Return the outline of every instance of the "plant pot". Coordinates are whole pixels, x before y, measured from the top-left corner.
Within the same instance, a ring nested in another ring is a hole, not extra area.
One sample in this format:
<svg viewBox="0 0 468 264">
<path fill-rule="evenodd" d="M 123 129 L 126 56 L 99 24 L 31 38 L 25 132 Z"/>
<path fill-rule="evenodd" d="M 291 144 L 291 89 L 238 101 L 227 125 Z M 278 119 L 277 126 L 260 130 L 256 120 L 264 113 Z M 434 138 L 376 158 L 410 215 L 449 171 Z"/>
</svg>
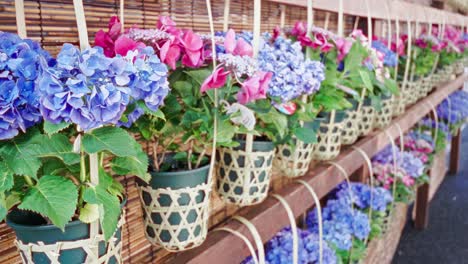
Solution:
<svg viewBox="0 0 468 264">
<path fill-rule="evenodd" d="M 362 105 L 360 110 L 361 118 L 360 122 L 358 124 L 359 135 L 361 136 L 365 136 L 371 132 L 372 131 L 375 118 L 376 110 L 372 104 L 371 99 L 369 98 L 365 98 Z"/>
<path fill-rule="evenodd" d="M 267 196 L 270 183 L 273 161 L 275 153 L 275 148 L 273 143 L 269 141 L 254 141 L 252 147 L 252 152 L 245 152 L 245 141 L 239 140 L 240 146 L 233 148 L 219 148 L 218 151 L 216 168 L 217 182 L 217 190 L 223 200 L 227 202 L 241 206 L 245 206 L 257 204 L 263 201 Z"/>
<path fill-rule="evenodd" d="M 393 96 L 382 96 L 382 106 L 381 110 L 376 113 L 374 123 L 374 128 L 379 129 L 380 129 L 384 128 L 390 124 L 392 120 L 393 114 L 392 112 L 394 103 L 393 102 Z"/>
<path fill-rule="evenodd" d="M 176 252 L 189 249 L 200 245 L 205 240 L 208 228 L 210 188 L 209 173 L 210 166 L 206 165 L 197 169 L 171 172 L 151 172 L 151 179 L 148 184 L 141 181 L 137 181 L 137 186 L 143 210 L 143 215 L 146 237 L 152 244 L 161 246 L 167 250 L 172 252 Z"/>
<path fill-rule="evenodd" d="M 106 242 L 101 234 L 96 238 L 90 238 L 90 225 L 77 220 L 68 223 L 65 227 L 64 233 L 56 226 L 49 224 L 39 215 L 31 211 L 13 210 L 7 217 L 6 223 L 15 231 L 17 240 L 16 244 L 24 263 L 46 264 L 53 263 L 79 264 L 80 263 L 106 263 L 111 264 L 118 263 L 122 263 L 121 255 L 122 245 L 121 228 L 124 222 L 124 217 L 121 217 L 118 227 L 112 238 Z M 92 254 L 86 252 L 92 252 L 96 245 L 98 248 L 99 260 Z M 122 204 L 122 208 L 126 201 L 126 199 Z"/>
<path fill-rule="evenodd" d="M 344 145 L 350 145 L 354 143 L 355 143 L 359 136 L 359 123 L 361 120 L 361 113 L 359 107 L 359 102 L 353 99 L 349 100 L 353 104 L 352 108 L 345 110 L 346 114 L 346 117 L 343 122 L 343 127 L 341 135 L 341 143 Z"/>
<path fill-rule="evenodd" d="M 280 171 L 282 175 L 289 177 L 298 177 L 304 175 L 308 171 L 311 160 L 312 161 L 315 144 L 313 143 L 308 144 L 301 141 L 297 139 L 294 139 L 294 146 L 290 146 L 286 144 L 280 145 L 277 147 L 277 151 L 275 155 L 274 164 L 273 162 L 275 168 Z M 319 122 L 306 122 L 304 125 L 305 128 L 310 128 L 311 131 L 317 131 L 319 128 Z"/>
<path fill-rule="evenodd" d="M 317 143 L 314 152 L 314 159 L 323 161 L 327 160 L 331 160 L 335 158 L 339 155 L 341 147 L 341 136 L 342 132 L 343 122 L 346 117 L 346 111 L 332 111 L 330 112 L 324 112 L 320 113 L 318 118 L 314 121 L 320 123 L 320 127 L 318 132 Z"/>
</svg>

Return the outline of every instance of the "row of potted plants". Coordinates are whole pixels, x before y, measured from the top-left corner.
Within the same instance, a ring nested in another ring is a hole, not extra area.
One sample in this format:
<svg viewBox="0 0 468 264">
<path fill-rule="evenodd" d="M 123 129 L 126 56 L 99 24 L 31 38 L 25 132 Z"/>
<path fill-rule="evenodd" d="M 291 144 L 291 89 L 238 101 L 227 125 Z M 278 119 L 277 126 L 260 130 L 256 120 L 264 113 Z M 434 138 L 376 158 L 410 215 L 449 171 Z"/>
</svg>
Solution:
<svg viewBox="0 0 468 264">
<path fill-rule="evenodd" d="M 130 28 L 124 31 L 117 17 L 112 17 L 107 29 L 96 33 L 95 46 L 82 51 L 67 43 L 54 59 L 36 43 L 9 33 L 0 33 L 0 88 L 2 92 L 0 130 L 0 163 L 2 170 L 0 181 L 0 220 L 10 212 L 7 221 L 16 231 L 18 239 L 24 244 L 46 241 L 80 240 L 88 236 L 87 225 L 99 219 L 104 241 L 114 238 L 116 245 L 121 241 L 118 227 L 125 198 L 122 194 L 123 187 L 113 175 L 133 175 L 138 177 L 141 201 L 145 214 L 146 236 L 152 242 L 173 251 L 184 250 L 201 244 L 206 236 L 211 188 L 210 169 L 214 170 L 217 177 L 217 191 L 225 201 L 243 206 L 259 203 L 266 198 L 273 166 L 289 177 L 299 177 L 307 171 L 311 160 L 330 160 L 339 155 L 341 144 L 351 144 L 375 128 L 385 127 L 392 118 L 392 98 L 399 94 L 397 83 L 391 78 L 389 67 L 395 66 L 395 55 L 378 42 L 372 43 L 358 30 L 346 39 L 316 27 L 309 33 L 300 21 L 290 30 L 277 29 L 261 38 L 258 54 L 254 54 L 252 33 L 237 34 L 232 30 L 209 36 L 178 28 L 170 18 L 161 16 L 155 29 Z M 57 230 L 57 237 L 49 240 L 46 235 L 29 236 L 32 229 Z M 216 137 L 216 167 L 210 168 L 210 149 Z M 75 225 L 83 229 L 74 237 L 67 236 Z M 453 56 L 454 51 L 441 49 L 440 58 Z M 86 258 L 84 250 L 76 250 L 78 263 Z M 72 251 L 60 255 L 61 262 L 71 258 Z M 31 257 L 38 263 L 45 256 L 34 253 Z M 91 177 L 99 174 L 99 185 L 93 184 Z M 140 144 L 135 137 L 146 144 Z"/>
</svg>

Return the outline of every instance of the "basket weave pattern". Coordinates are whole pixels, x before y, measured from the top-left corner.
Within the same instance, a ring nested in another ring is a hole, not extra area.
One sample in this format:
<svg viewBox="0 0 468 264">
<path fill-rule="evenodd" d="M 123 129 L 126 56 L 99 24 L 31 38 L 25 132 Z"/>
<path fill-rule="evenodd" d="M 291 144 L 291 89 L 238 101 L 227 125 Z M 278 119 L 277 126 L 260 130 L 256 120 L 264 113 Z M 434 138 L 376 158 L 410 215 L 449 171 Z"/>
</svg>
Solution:
<svg viewBox="0 0 468 264">
<path fill-rule="evenodd" d="M 341 136 L 342 132 L 343 122 L 331 122 L 327 123 L 323 122 L 320 126 L 318 133 L 318 141 L 314 151 L 314 160 L 331 160 L 335 158 L 339 155 L 341 147 Z"/>
<path fill-rule="evenodd" d="M 205 240 L 207 234 L 209 213 L 209 207 L 211 188 L 210 184 L 205 183 L 192 187 L 188 187 L 179 189 L 163 188 L 154 189 L 148 186 L 138 186 L 140 198 L 144 214 L 144 218 L 145 234 L 148 240 L 154 245 L 160 245 L 169 251 L 174 252 L 185 250 L 198 246 Z M 144 197 L 150 197 L 150 204 L 145 203 Z M 182 202 L 182 199 L 188 199 L 188 202 Z M 174 218 L 180 219 L 176 224 Z"/>
<path fill-rule="evenodd" d="M 313 157 L 313 155 L 315 144 L 307 144 L 299 140 L 296 140 L 296 145 L 292 147 L 286 144 L 278 146 L 274 161 L 274 166 L 277 170 L 281 171 L 282 175 L 289 177 L 298 177 L 304 175 L 308 170 Z"/>
<path fill-rule="evenodd" d="M 375 108 L 372 106 L 362 106 L 361 109 L 361 120 L 358 124 L 359 134 L 360 136 L 364 136 L 368 134 L 372 131 L 375 118 Z"/>
<path fill-rule="evenodd" d="M 259 151 L 247 152 L 243 150 L 234 150 L 230 148 L 218 148 L 219 159 L 216 165 L 216 173 L 218 181 L 218 192 L 223 199 L 227 202 L 242 206 L 253 205 L 261 202 L 266 198 L 268 193 L 275 151 Z"/>
<path fill-rule="evenodd" d="M 359 136 L 359 123 L 361 120 L 361 112 L 358 110 L 350 110 L 348 111 L 347 112 L 347 116 L 343 121 L 343 127 L 341 135 L 341 143 L 345 145 L 349 145 L 355 143 Z"/>
<path fill-rule="evenodd" d="M 387 126 L 391 123 L 393 114 L 394 97 L 393 96 L 385 100 L 384 98 L 382 101 L 382 107 L 381 111 L 378 111 L 375 117 L 374 129 L 375 128 L 379 128 L 379 129 L 383 128 Z"/>
<path fill-rule="evenodd" d="M 59 264 L 61 263 L 59 259 L 61 251 L 82 249 L 86 254 L 85 264 L 93 264 L 123 263 L 121 255 L 122 247 L 122 239 L 118 239 L 116 236 L 125 222 L 125 216 L 122 216 L 119 221 L 116 233 L 106 242 L 103 235 L 100 234 L 93 238 L 90 238 L 73 241 L 60 241 L 53 244 L 44 244 L 42 241 L 37 243 L 30 243 L 24 244 L 21 240 L 16 240 L 15 243 L 20 253 L 23 263 L 34 264 L 33 258 L 34 254 L 41 254 L 47 256 L 51 264 Z M 106 243 L 106 251 L 104 255 L 100 256 L 96 255 L 96 248 L 98 248 L 100 243 Z"/>
</svg>

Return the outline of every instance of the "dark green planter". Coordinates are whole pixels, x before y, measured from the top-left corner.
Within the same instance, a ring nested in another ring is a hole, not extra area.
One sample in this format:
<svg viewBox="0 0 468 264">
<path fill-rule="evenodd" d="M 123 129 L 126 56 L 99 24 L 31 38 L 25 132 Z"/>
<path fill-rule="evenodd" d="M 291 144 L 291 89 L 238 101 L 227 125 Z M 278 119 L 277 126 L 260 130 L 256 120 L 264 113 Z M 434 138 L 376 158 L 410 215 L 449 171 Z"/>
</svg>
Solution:
<svg viewBox="0 0 468 264">
<path fill-rule="evenodd" d="M 90 225 L 77 220 L 69 223 L 65 226 L 65 232 L 63 232 L 57 227 L 47 223 L 43 217 L 33 212 L 20 210 L 14 210 L 8 214 L 6 221 L 7 223 L 15 232 L 17 239 L 24 244 L 31 243 L 37 244 L 40 240 L 45 244 L 53 244 L 62 241 L 75 241 L 89 238 Z M 60 263 L 73 264 L 79 264 L 84 263 L 87 255 L 85 251 L 81 249 L 62 250 L 59 259 Z M 35 264 L 47 264 L 51 263 L 48 257 L 43 253 L 33 253 L 32 257 Z M 103 256 L 106 252 L 106 243 L 102 242 L 99 245 L 99 256 Z M 121 230 L 120 228 L 116 230 L 115 237 L 118 239 L 114 242 L 116 246 L 121 240 Z M 110 264 L 118 263 L 114 256 L 109 261 Z M 122 204 L 122 208 L 125 204 L 126 200 Z"/>
<path fill-rule="evenodd" d="M 331 112 L 320 112 L 317 117 L 316 121 L 322 121 L 320 122 L 330 123 L 331 121 Z M 343 121 L 346 117 L 347 115 L 345 110 L 336 110 L 335 112 L 335 116 L 334 123 L 339 123 Z"/>
<path fill-rule="evenodd" d="M 369 97 L 365 97 L 363 101 L 363 106 L 371 106 L 372 104 L 372 99 Z"/>
<path fill-rule="evenodd" d="M 273 151 L 275 147 L 272 141 L 254 141 L 252 147 L 252 152 L 269 152 Z M 228 182 L 235 182 L 239 176 L 237 172 L 232 170 L 227 174 L 225 169 L 221 165 L 218 171 L 218 176 L 223 179 L 229 178 Z M 254 163 L 257 168 L 261 167 L 266 162 L 267 166 L 272 166 L 273 158 L 275 156 L 267 156 L 263 157 L 259 157 Z M 218 189 L 221 193 L 225 193 L 229 192 L 232 187 L 229 183 L 225 183 L 220 186 L 218 181 Z M 271 179 L 268 171 L 264 171 L 258 176 L 260 183 Z M 269 191 L 265 189 L 260 190 L 257 186 L 251 186 L 248 191 L 251 195 L 258 192 L 265 192 Z M 241 154 L 236 161 L 240 168 L 245 167 L 245 157 Z M 235 195 L 242 196 L 245 190 L 242 187 L 236 186 L 233 191 Z M 237 140 L 240 144 L 239 146 L 232 149 L 237 150 L 245 150 L 245 144 L 246 144 L 244 140 Z M 224 162 L 227 166 L 232 163 L 232 157 L 229 155 L 224 155 Z M 226 197 L 230 202 L 236 202 L 231 197 Z M 251 175 L 250 181 L 254 180 L 254 175 Z"/>
<path fill-rule="evenodd" d="M 199 185 L 207 182 L 210 166 L 208 163 L 208 165 L 192 170 L 168 172 L 150 172 L 151 176 L 149 183 L 138 181 L 138 185 L 143 186 L 149 186 L 153 189 L 164 189 L 168 188 L 175 190 L 186 188 L 193 188 Z M 190 196 L 182 194 L 178 200 L 174 201 L 168 195 L 161 195 L 158 199 L 159 204 L 164 207 L 168 207 L 175 203 L 179 206 L 189 205 L 190 201 Z M 152 222 L 158 225 L 162 224 L 162 218 L 160 213 L 154 212 L 149 217 L 146 213 L 142 214 L 144 218 L 151 217 Z M 171 225 L 179 225 L 182 219 L 180 213 L 172 213 L 168 220 Z M 152 199 L 151 195 L 144 191 L 142 191 L 143 206 L 150 206 Z M 161 232 L 159 239 L 163 242 L 169 242 L 172 238 L 169 232 Z M 189 213 L 186 218 L 189 223 L 195 222 L 200 216 L 195 213 Z M 145 231 L 148 236 L 154 239 L 157 233 L 149 226 L 147 226 Z M 189 232 L 181 232 L 178 237 L 179 242 L 186 241 L 189 237 Z M 197 203 L 202 203 L 207 199 L 204 193 L 202 191 L 195 199 Z M 195 236 L 199 235 L 201 231 L 201 228 L 194 231 Z"/>
</svg>

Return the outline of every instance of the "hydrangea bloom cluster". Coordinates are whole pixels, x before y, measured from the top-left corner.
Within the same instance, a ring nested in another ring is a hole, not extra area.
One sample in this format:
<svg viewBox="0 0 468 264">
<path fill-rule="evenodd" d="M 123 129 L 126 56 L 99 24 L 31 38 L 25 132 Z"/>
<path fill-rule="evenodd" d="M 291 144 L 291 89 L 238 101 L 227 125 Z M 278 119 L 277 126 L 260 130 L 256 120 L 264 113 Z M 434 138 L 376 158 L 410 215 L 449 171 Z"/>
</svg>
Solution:
<svg viewBox="0 0 468 264">
<path fill-rule="evenodd" d="M 463 90 L 455 92 L 449 96 L 449 100 L 444 100 L 437 108 L 438 116 L 449 122 L 451 124 L 456 124 L 466 120 L 468 117 L 468 109 L 466 106 L 468 103 L 468 92 Z"/>
<path fill-rule="evenodd" d="M 266 263 L 271 264 L 293 263 L 293 234 L 291 228 L 287 227 L 279 232 L 269 241 L 267 243 L 265 248 L 266 252 Z M 319 236 L 316 234 L 306 230 L 298 229 L 299 255 L 298 263 L 307 264 L 319 263 Z M 337 263 L 337 258 L 334 251 L 325 242 L 323 244 L 323 263 L 332 264 Z M 254 264 L 252 257 L 249 257 L 242 262 L 245 264 Z"/>
<path fill-rule="evenodd" d="M 327 242 L 331 243 L 339 249 L 344 250 L 350 250 L 352 246 L 352 242 L 354 238 L 365 240 L 369 235 L 371 229 L 368 215 L 358 210 L 353 208 L 349 195 L 348 198 L 342 196 L 327 201 L 327 205 L 322 209 L 323 229 L 324 238 Z M 312 210 L 307 217 L 307 224 L 310 231 L 317 232 L 318 230 L 318 219 L 315 210 Z"/>
<path fill-rule="evenodd" d="M 39 74 L 41 57 L 47 66 L 52 66 L 54 61 L 47 52 L 40 48 L 39 44 L 29 39 L 22 40 L 18 35 L 4 32 L 0 32 L 0 140 L 10 139 L 17 135 L 20 130 L 24 132 L 29 127 L 37 123 L 42 119 L 40 114 L 36 80 Z"/>
<path fill-rule="evenodd" d="M 150 110 L 156 111 L 163 101 L 169 90 L 167 79 L 167 67 L 161 63 L 150 46 L 139 51 L 129 52 L 125 58 L 119 55 L 112 58 L 105 57 L 101 47 L 89 48 L 82 52 L 70 44 L 65 44 L 57 58 L 57 63 L 55 67 L 44 67 L 39 78 L 41 97 L 41 103 L 40 110 L 46 120 L 53 123 L 71 122 L 76 124 L 85 131 L 109 124 L 116 124 L 121 118 L 127 106 L 135 101 L 143 101 Z"/>
<path fill-rule="evenodd" d="M 337 186 L 338 191 L 336 193 L 336 197 L 343 199 L 351 199 L 351 193 L 352 195 L 352 203 L 361 209 L 365 209 L 370 208 L 375 211 L 380 211 L 382 212 L 386 210 L 388 205 L 393 199 L 390 192 L 384 188 L 378 187 L 371 188 L 370 186 L 362 183 L 350 183 L 350 185 L 344 182 Z"/>
<path fill-rule="evenodd" d="M 451 138 L 451 135 L 450 130 L 447 124 L 443 122 L 436 122 L 435 120 L 428 118 L 424 118 L 419 122 L 419 126 L 435 129 L 436 125 L 437 125 L 439 131 L 443 132 L 447 137 L 446 139 L 448 142 Z"/>
<path fill-rule="evenodd" d="M 392 145 L 388 145 L 378 153 L 371 159 L 375 162 L 376 162 L 384 164 L 391 163 L 393 162 L 393 147 Z M 395 146 L 395 153 L 398 161 L 399 160 L 400 160 L 399 156 L 401 151 L 399 147 L 397 146 Z"/>
<path fill-rule="evenodd" d="M 270 83 L 268 93 L 270 96 L 280 98 L 283 102 L 287 102 L 304 94 L 308 95 L 317 92 L 320 88 L 321 83 L 325 78 L 324 67 L 322 63 L 305 59 L 299 42 L 294 43 L 290 40 L 282 37 L 277 37 L 272 44 L 266 43 L 261 49 L 258 56 L 259 66 L 261 70 L 265 71 L 274 72 L 273 77 Z"/>
<path fill-rule="evenodd" d="M 394 67 L 398 64 L 398 60 L 396 54 L 392 51 L 382 42 L 378 40 L 376 40 L 372 42 L 372 47 L 382 54 L 383 54 L 383 61 L 384 65 L 390 67 Z"/>
<path fill-rule="evenodd" d="M 396 161 L 397 167 L 398 167 L 405 171 L 407 175 L 411 176 L 413 178 L 417 178 L 423 174 L 424 170 L 424 163 L 417 157 L 411 152 L 405 151 L 401 151 L 397 146 L 396 148 L 397 159 Z M 372 159 L 374 163 L 377 163 L 393 165 L 393 158 L 392 147 L 393 146 L 389 145 L 377 154 Z"/>
</svg>

